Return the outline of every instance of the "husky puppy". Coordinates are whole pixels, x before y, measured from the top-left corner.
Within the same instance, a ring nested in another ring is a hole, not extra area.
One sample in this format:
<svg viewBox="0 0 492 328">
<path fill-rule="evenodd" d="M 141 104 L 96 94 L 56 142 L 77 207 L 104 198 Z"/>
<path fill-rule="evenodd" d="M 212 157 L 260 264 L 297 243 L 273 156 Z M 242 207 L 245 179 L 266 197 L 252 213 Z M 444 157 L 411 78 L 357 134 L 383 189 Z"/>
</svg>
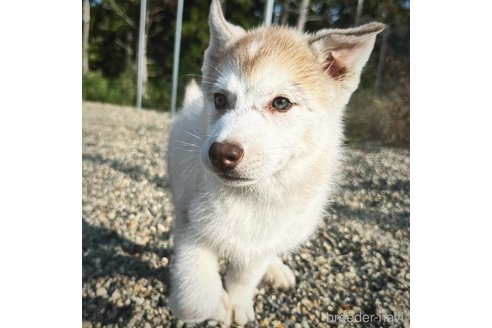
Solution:
<svg viewBox="0 0 492 328">
<path fill-rule="evenodd" d="M 351 95 L 358 86 L 361 72 L 372 50 L 376 35 L 385 28 L 380 22 L 349 29 L 325 29 L 311 35 L 286 27 L 261 27 L 248 31 L 225 21 L 219 0 L 212 0 L 209 16 L 210 44 L 205 52 L 200 87 L 195 83 L 188 86 L 183 109 L 175 119 L 169 139 L 168 169 L 175 210 L 175 257 L 172 270 L 170 304 L 173 314 L 189 323 L 213 318 L 228 324 L 232 321 L 242 324 L 255 319 L 253 298 L 256 287 L 263 278 L 277 288 L 289 288 L 295 284 L 295 275 L 280 257 L 307 240 L 321 222 L 325 205 L 333 188 L 341 157 L 343 111 Z M 219 271 L 219 258 L 224 258 L 228 264 L 223 284 Z"/>
</svg>

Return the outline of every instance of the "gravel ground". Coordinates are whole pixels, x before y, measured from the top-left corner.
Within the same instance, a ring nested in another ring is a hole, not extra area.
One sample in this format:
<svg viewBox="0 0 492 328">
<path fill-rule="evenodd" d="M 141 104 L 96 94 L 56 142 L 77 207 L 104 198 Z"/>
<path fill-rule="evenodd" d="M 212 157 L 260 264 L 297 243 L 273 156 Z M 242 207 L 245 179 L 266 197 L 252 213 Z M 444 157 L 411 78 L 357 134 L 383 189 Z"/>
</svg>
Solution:
<svg viewBox="0 0 492 328">
<path fill-rule="evenodd" d="M 169 125 L 169 114 L 93 103 L 83 103 L 83 279 L 82 283 L 83 311 L 83 327 L 185 327 L 184 323 L 173 318 L 167 305 L 169 265 L 172 254 L 171 228 L 173 213 L 169 191 L 166 186 L 165 148 Z M 409 327 L 409 191 L 409 150 L 379 147 L 372 144 L 348 147 L 344 175 L 335 194 L 333 203 L 318 233 L 296 253 L 285 258 L 286 263 L 295 271 L 298 286 L 286 291 L 277 291 L 261 286 L 255 299 L 256 321 L 246 326 L 253 327 Z M 195 326 L 200 327 L 220 326 L 217 322 L 210 321 Z M 335 318 L 337 314 L 347 316 Z"/>
</svg>

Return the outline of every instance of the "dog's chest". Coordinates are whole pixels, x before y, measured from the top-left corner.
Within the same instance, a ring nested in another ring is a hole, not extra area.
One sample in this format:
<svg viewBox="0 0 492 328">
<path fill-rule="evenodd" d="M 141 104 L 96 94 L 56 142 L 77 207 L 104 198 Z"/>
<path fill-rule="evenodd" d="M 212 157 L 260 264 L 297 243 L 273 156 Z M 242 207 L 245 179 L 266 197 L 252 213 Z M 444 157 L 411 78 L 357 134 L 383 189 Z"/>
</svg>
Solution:
<svg viewBox="0 0 492 328">
<path fill-rule="evenodd" d="M 306 240 L 316 227 L 321 217 L 323 204 L 314 200 L 298 203 L 289 202 L 273 203 L 255 198 L 227 197 L 208 204 L 207 209 L 202 215 L 200 219 L 194 227 L 204 240 L 219 251 L 223 255 L 229 258 L 248 258 L 256 255 L 286 252 Z"/>
</svg>

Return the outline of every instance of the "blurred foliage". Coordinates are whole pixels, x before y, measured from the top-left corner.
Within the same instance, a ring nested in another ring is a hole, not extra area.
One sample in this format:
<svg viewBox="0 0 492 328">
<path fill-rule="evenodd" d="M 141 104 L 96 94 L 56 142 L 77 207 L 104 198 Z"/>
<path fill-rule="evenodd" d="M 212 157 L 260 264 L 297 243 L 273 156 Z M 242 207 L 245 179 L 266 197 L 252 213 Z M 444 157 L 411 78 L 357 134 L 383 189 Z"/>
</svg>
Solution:
<svg viewBox="0 0 492 328">
<path fill-rule="evenodd" d="M 103 76 L 101 71 L 88 72 L 83 77 L 83 99 L 94 101 L 107 102 L 122 105 L 133 105 L 135 97 L 135 85 L 134 72 L 128 71 L 121 73 L 117 78 L 109 79 Z"/>
<path fill-rule="evenodd" d="M 347 110 L 347 135 L 349 141 L 376 140 L 386 143 L 409 146 L 409 34 L 410 0 L 365 0 L 360 20 L 361 24 L 376 20 L 386 23 L 390 28 L 388 43 L 380 84 L 380 90 L 375 90 L 376 73 L 383 37 L 378 37 L 374 50 L 363 74 L 360 88 L 354 95 Z M 89 60 L 90 72 L 83 77 L 83 99 L 130 105 L 135 103 L 136 60 L 140 9 L 140 0 L 91 0 L 89 47 Z M 177 0 L 147 0 L 147 45 L 146 49 L 148 77 L 143 103 L 144 107 L 166 110 L 170 107 L 171 84 Z M 185 1 L 184 7 L 179 75 L 179 100 L 186 84 L 193 76 L 199 81 L 200 70 L 204 51 L 207 47 L 209 35 L 207 20 L 210 0 Z M 310 32 L 323 28 L 342 28 L 354 26 L 358 0 L 312 0 L 305 29 Z M 260 25 L 263 20 L 265 0 L 225 0 L 223 4 L 225 15 L 232 23 L 248 28 Z M 275 0 L 273 24 L 279 24 L 283 21 L 292 26 L 296 26 L 300 1 L 286 0 Z"/>
<path fill-rule="evenodd" d="M 388 91 L 375 97 L 373 90 L 368 88 L 361 88 L 354 93 L 346 113 L 346 127 L 348 139 L 352 142 L 370 141 L 378 141 L 387 145 L 391 145 L 408 147 L 410 142 L 410 109 L 409 105 L 410 97 L 408 81 L 402 81 L 400 87 Z"/>
</svg>

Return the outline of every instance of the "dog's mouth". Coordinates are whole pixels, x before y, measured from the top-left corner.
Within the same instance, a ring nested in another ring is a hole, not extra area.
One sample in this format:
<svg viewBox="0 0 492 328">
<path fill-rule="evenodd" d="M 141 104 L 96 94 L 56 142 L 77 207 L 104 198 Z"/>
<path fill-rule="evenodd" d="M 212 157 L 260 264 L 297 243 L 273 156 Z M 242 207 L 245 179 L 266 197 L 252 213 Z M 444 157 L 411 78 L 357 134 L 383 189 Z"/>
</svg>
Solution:
<svg viewBox="0 0 492 328">
<path fill-rule="evenodd" d="M 222 173 L 217 173 L 217 175 L 225 184 L 233 186 L 242 186 L 252 184 L 256 182 L 256 180 L 254 179 L 242 177 L 230 174 Z"/>
<path fill-rule="evenodd" d="M 228 174 L 220 173 L 219 176 L 224 179 L 230 181 L 245 181 L 252 180 L 247 178 L 232 175 Z"/>
</svg>

